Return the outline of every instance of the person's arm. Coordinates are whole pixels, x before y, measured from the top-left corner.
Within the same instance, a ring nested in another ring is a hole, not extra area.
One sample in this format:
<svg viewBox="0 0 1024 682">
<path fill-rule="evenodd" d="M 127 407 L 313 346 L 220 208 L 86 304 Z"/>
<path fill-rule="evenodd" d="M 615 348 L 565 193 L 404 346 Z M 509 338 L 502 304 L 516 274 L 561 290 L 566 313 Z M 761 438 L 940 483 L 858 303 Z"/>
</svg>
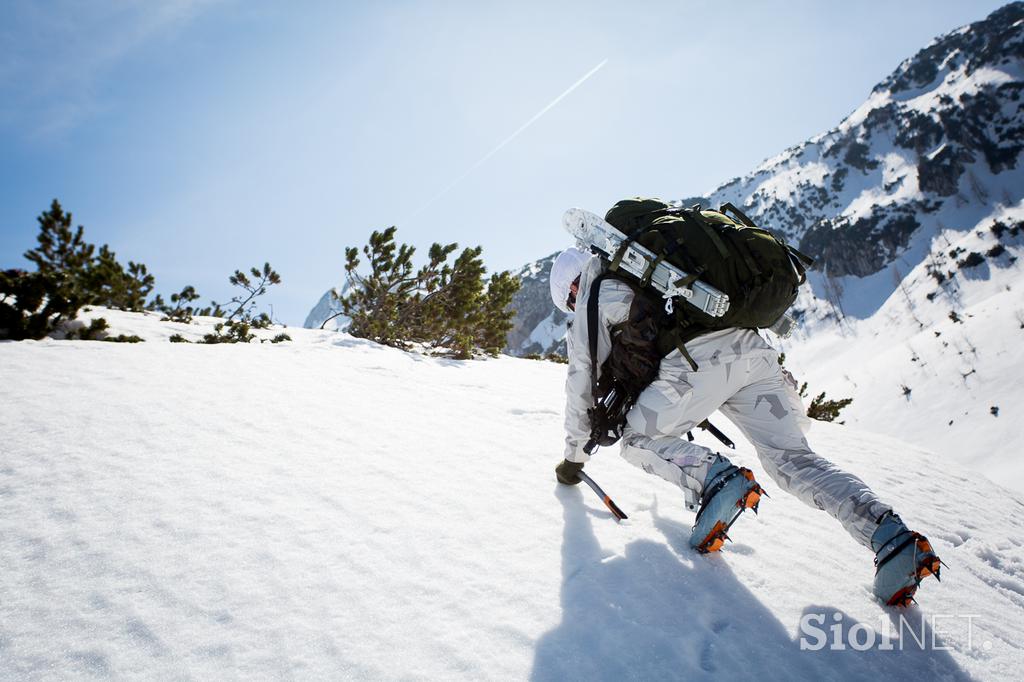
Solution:
<svg viewBox="0 0 1024 682">
<path fill-rule="evenodd" d="M 600 264 L 595 262 L 583 274 L 576 309 L 575 319 L 567 335 L 567 349 L 569 364 L 566 386 L 565 427 L 566 434 L 564 458 L 570 462 L 585 462 L 591 457 L 582 450 L 590 437 L 590 425 L 587 412 L 593 404 L 587 307 L 590 293 L 590 283 L 600 272 Z M 598 369 L 607 358 L 611 349 L 610 327 L 627 319 L 634 292 L 628 285 L 615 279 L 606 279 L 601 284 L 599 298 L 599 314 L 597 351 Z"/>
</svg>

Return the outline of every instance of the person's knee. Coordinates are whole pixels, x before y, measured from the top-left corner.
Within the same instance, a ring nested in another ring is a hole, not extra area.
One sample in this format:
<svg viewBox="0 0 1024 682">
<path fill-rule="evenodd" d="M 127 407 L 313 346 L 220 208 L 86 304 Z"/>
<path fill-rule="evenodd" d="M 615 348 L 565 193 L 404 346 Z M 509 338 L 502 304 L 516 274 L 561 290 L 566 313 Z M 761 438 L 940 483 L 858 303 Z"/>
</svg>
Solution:
<svg viewBox="0 0 1024 682">
<path fill-rule="evenodd" d="M 679 417 L 669 410 L 658 411 L 641 404 L 636 404 L 627 415 L 628 430 L 650 439 L 673 438 L 679 437 L 695 427 L 696 423 L 692 421 L 686 422 L 680 422 Z"/>
<path fill-rule="evenodd" d="M 648 460 L 667 463 L 679 468 L 696 466 L 715 457 L 716 453 L 706 447 L 675 436 L 663 436 L 652 438 L 641 433 L 636 432 L 630 429 L 623 438 L 620 453 L 622 457 L 632 462 Z"/>
</svg>

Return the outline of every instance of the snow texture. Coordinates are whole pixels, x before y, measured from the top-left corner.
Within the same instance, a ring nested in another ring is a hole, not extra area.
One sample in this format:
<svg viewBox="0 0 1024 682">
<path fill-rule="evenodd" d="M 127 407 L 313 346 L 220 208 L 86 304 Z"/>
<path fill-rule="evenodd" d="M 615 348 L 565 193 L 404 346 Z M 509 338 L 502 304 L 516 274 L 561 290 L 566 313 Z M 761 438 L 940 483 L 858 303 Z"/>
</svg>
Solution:
<svg viewBox="0 0 1024 682">
<path fill-rule="evenodd" d="M 755 470 L 771 494 L 758 515 L 744 514 L 721 555 L 699 556 L 686 546 L 693 515 L 684 511 L 681 492 L 603 449 L 586 467 L 631 518 L 617 524 L 589 489 L 557 486 L 552 472 L 561 455 L 564 365 L 516 359 L 458 362 L 397 351 L 335 332 L 289 329 L 293 343 L 210 346 L 166 343 L 167 336 L 185 327 L 197 339 L 214 321 L 189 326 L 158 322 L 157 316 L 95 311 L 110 320 L 114 333 L 137 333 L 148 340 L 138 345 L 56 340 L 0 343 L 0 566 L 0 679 L 116 679 L 654 680 L 665 679 L 1018 679 L 1024 660 L 1024 506 L 1016 495 L 935 451 L 849 426 L 816 424 L 809 437 L 816 450 L 863 477 L 913 527 L 927 533 L 947 565 L 942 582 L 927 581 L 918 606 L 899 613 L 871 598 L 872 557 L 827 516 L 774 489 L 745 440 L 720 417 L 712 419 L 739 444 L 734 460 Z M 843 627 L 846 650 L 801 650 L 801 621 L 811 619 L 831 644 L 833 626 Z M 849 644 L 889 630 L 894 639 L 858 652 Z"/>
<path fill-rule="evenodd" d="M 855 400 L 841 415 L 848 424 L 912 441 L 941 455 L 943 461 L 955 461 L 1018 492 L 1024 492 L 1024 462 L 1019 455 L 1024 446 L 1018 419 L 1024 412 L 1024 394 L 1020 381 L 1024 358 L 1024 290 L 1022 286 L 1024 235 L 994 234 L 994 223 L 1024 224 L 1024 207 L 1000 210 L 968 231 L 948 230 L 935 236 L 928 257 L 902 273 L 902 260 L 872 278 L 841 278 L 837 287 L 846 289 L 831 319 L 822 321 L 828 307 L 820 303 L 793 340 L 781 344 L 787 355 L 786 364 L 801 381 L 808 381 L 811 395 L 826 391 L 829 398 L 852 396 Z M 891 287 L 895 279 L 899 285 L 870 316 L 860 320 L 850 303 L 870 297 L 869 287 Z M 978 265 L 968 266 L 968 255 L 985 254 Z M 822 285 L 822 278 L 811 275 L 814 289 Z"/>
</svg>

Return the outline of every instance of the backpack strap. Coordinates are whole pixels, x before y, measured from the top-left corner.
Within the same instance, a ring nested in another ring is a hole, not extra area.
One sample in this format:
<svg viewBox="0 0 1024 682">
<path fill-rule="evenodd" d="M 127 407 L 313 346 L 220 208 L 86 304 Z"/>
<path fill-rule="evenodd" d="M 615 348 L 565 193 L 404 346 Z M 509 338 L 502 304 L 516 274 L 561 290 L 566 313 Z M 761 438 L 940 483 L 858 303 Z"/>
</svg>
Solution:
<svg viewBox="0 0 1024 682">
<path fill-rule="evenodd" d="M 668 254 L 666 253 L 662 253 L 650 261 L 641 278 L 640 283 L 640 287 L 647 287 L 650 283 L 652 277 L 658 265 L 665 259 Z"/>
<path fill-rule="evenodd" d="M 605 272 L 596 277 L 590 286 L 587 305 L 588 344 L 590 353 L 591 369 L 591 392 L 593 396 L 597 388 L 598 374 L 597 353 L 598 339 L 599 295 L 601 283 L 612 274 Z"/>
<path fill-rule="evenodd" d="M 629 233 L 622 242 L 614 255 L 608 268 L 611 273 L 617 271 L 626 252 L 629 248 L 641 235 L 650 230 L 650 226 L 640 226 Z"/>
<path fill-rule="evenodd" d="M 666 241 L 673 241 L 652 222 L 659 217 L 668 216 L 679 216 L 685 214 L 686 209 L 674 209 L 664 204 L 661 208 L 632 215 L 629 221 L 630 225 L 624 225 L 619 229 L 635 226 L 629 233 L 612 258 L 609 267 L 609 271 L 613 272 L 617 271 L 626 252 L 632 243 L 643 234 L 652 230 L 660 231 L 666 237 Z M 669 252 L 658 257 L 655 262 L 650 263 L 642 279 L 642 286 L 647 286 L 654 270 L 661 261 L 682 244 L 680 243 L 674 245 Z M 712 238 L 718 236 L 713 234 Z"/>
<path fill-rule="evenodd" d="M 788 254 L 796 269 L 800 276 L 800 285 L 804 284 L 807 279 L 806 271 L 813 265 L 814 260 L 788 244 L 784 244 Z"/>
<path fill-rule="evenodd" d="M 732 213 L 746 226 L 751 227 L 757 227 L 755 223 L 742 211 L 730 202 L 727 202 L 722 205 L 719 212 L 724 214 L 727 210 Z"/>
<path fill-rule="evenodd" d="M 804 267 L 809 269 L 814 263 L 814 259 L 808 256 L 792 246 L 787 244 L 787 248 L 791 254 L 799 260 L 804 266 Z"/>
<path fill-rule="evenodd" d="M 694 372 L 699 371 L 699 366 L 692 357 L 687 350 L 683 341 L 679 340 L 676 345 L 681 354 L 686 360 Z"/>
<path fill-rule="evenodd" d="M 699 366 L 685 347 L 686 342 L 700 335 L 700 330 L 693 330 L 697 333 L 688 333 L 683 330 L 691 325 L 689 322 L 685 322 L 676 318 L 676 325 L 670 330 L 666 330 L 664 334 L 668 343 L 661 345 L 662 351 L 666 356 L 674 348 L 678 350 L 694 372 L 699 371 Z"/>
<path fill-rule="evenodd" d="M 791 259 L 793 260 L 801 279 L 800 284 L 802 285 L 806 280 L 806 270 L 812 267 L 814 260 L 794 247 L 774 235 L 771 235 L 786 249 Z M 724 214 L 727 210 L 737 217 L 746 227 L 757 227 L 753 221 L 742 211 L 729 201 L 721 206 L 720 212 Z"/>
<path fill-rule="evenodd" d="M 698 212 L 692 212 L 684 209 L 680 214 L 683 218 L 692 222 L 701 228 L 713 243 L 723 259 L 727 259 L 731 256 L 731 252 L 726 246 L 722 239 L 706 218 Z"/>
</svg>

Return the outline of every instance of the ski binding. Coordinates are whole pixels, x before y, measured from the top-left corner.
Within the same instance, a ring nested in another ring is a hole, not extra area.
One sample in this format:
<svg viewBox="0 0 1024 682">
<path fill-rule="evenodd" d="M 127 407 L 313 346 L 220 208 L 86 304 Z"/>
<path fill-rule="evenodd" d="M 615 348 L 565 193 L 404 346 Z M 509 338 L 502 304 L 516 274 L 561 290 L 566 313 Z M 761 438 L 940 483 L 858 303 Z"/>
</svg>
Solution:
<svg viewBox="0 0 1024 682">
<path fill-rule="evenodd" d="M 696 280 L 689 286 L 680 286 L 679 282 L 684 281 L 689 275 L 671 263 L 660 261 L 650 277 L 650 285 L 662 294 L 666 302 L 666 311 L 672 313 L 673 299 L 680 298 L 688 304 L 713 317 L 722 317 L 729 309 L 729 295 L 706 283 Z M 579 247 L 597 254 L 610 261 L 627 238 L 623 233 L 596 214 L 579 208 L 571 208 L 564 213 L 563 222 L 565 229 L 576 238 Z M 621 259 L 620 268 L 641 280 L 647 271 L 650 263 L 655 261 L 656 255 L 640 244 L 633 242 L 627 248 Z"/>
</svg>

